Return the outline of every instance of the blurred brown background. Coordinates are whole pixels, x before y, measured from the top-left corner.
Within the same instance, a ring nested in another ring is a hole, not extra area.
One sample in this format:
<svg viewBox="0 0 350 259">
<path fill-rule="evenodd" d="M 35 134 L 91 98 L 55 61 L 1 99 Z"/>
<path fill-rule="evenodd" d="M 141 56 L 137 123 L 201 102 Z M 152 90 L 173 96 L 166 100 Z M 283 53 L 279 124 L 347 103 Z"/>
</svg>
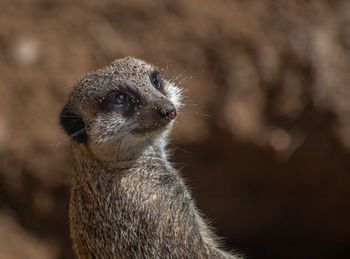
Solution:
<svg viewBox="0 0 350 259">
<path fill-rule="evenodd" d="M 350 147 L 350 7 L 349 1 L 220 0 L 215 1 L 173 0 L 84 1 L 22 0 L 10 1 L 0 0 L 0 258 L 72 258 L 67 218 L 72 157 L 66 138 L 57 123 L 57 117 L 72 83 L 86 73 L 110 63 L 113 59 L 130 55 L 139 57 L 163 67 L 168 67 L 166 75 L 177 80 L 186 90 L 187 112 L 180 114 L 173 137 L 174 161 L 182 171 L 190 185 L 199 207 L 210 219 L 223 237 L 227 248 L 234 248 L 243 252 L 250 258 L 350 258 L 350 163 L 348 158 Z"/>
</svg>

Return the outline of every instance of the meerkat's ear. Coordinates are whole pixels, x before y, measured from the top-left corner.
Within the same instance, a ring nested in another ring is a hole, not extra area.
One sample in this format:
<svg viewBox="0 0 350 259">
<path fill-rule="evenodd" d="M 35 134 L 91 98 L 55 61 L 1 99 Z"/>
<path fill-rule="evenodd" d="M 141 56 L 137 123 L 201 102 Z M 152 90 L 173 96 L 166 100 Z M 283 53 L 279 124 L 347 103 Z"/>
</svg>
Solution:
<svg viewBox="0 0 350 259">
<path fill-rule="evenodd" d="M 87 142 L 88 138 L 85 130 L 85 126 L 84 122 L 80 116 L 71 111 L 68 105 L 65 105 L 61 112 L 60 113 L 59 118 L 59 122 L 65 131 L 69 136 L 70 138 L 75 140 L 81 143 Z"/>
</svg>

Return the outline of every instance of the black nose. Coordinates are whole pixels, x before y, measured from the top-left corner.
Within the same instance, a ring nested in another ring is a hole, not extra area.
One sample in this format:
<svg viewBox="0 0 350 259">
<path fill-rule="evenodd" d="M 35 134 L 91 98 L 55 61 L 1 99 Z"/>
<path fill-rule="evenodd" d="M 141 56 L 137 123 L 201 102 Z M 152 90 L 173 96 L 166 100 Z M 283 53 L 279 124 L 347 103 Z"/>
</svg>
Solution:
<svg viewBox="0 0 350 259">
<path fill-rule="evenodd" d="M 159 112 L 161 118 L 169 121 L 175 118 L 176 116 L 176 109 L 173 104 L 166 100 L 159 102 L 154 106 Z"/>
</svg>

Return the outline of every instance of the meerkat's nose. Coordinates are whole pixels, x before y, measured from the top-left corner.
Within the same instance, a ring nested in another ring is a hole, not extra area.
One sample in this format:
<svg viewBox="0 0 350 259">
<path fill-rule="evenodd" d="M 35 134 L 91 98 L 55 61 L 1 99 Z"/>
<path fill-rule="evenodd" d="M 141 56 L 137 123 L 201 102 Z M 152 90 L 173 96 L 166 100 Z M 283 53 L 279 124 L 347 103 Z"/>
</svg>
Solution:
<svg viewBox="0 0 350 259">
<path fill-rule="evenodd" d="M 173 104 L 166 100 L 159 102 L 155 105 L 156 110 L 158 110 L 161 118 L 169 121 L 175 118 L 176 116 L 176 109 Z"/>
<path fill-rule="evenodd" d="M 175 107 L 171 107 L 173 108 L 167 109 L 162 108 L 160 111 L 163 118 L 167 120 L 171 120 L 175 118 L 176 116 L 176 111 Z"/>
</svg>

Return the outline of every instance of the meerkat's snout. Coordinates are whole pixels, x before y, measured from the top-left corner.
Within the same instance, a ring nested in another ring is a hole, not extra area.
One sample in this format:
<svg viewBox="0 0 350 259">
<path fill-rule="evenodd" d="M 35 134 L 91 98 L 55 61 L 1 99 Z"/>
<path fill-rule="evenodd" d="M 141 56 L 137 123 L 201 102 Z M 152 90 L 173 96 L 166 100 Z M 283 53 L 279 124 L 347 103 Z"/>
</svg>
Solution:
<svg viewBox="0 0 350 259">
<path fill-rule="evenodd" d="M 160 118 L 165 120 L 170 121 L 176 117 L 176 109 L 174 105 L 168 101 L 167 100 L 163 100 L 153 105 L 153 110 L 154 108 L 157 112 L 158 111 Z"/>
<path fill-rule="evenodd" d="M 168 124 L 176 117 L 176 109 L 174 105 L 167 99 L 163 99 L 158 101 L 154 101 L 153 103 L 146 106 L 141 110 L 139 112 L 137 118 L 139 125 L 135 132 L 138 133 L 143 133 L 152 132 L 160 130 L 165 129 Z"/>
</svg>

